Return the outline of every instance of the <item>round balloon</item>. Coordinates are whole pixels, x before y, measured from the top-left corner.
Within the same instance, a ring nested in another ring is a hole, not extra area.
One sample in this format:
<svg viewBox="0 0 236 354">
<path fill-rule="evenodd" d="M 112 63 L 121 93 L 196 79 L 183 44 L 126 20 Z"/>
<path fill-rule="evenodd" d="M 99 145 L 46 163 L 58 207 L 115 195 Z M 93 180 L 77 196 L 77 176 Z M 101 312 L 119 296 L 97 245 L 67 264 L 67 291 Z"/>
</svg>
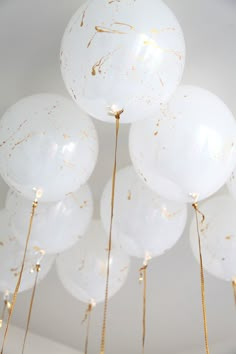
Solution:
<svg viewBox="0 0 236 354">
<path fill-rule="evenodd" d="M 21 268 L 22 260 L 23 260 L 24 248 L 18 243 L 9 226 L 9 213 L 5 210 L 1 210 L 0 213 L 0 269 L 1 269 L 0 276 L 0 291 L 4 292 L 8 291 L 13 294 L 17 283 Z M 25 261 L 25 266 L 19 290 L 20 293 L 31 288 L 34 286 L 35 279 L 34 268 L 38 262 L 41 264 L 41 270 L 39 273 L 38 281 L 42 280 L 47 274 L 51 268 L 54 261 L 54 256 L 44 256 L 43 259 L 40 250 L 32 252 L 27 252 L 26 260 Z"/>
<path fill-rule="evenodd" d="M 60 200 L 70 193 L 76 191 L 90 176 L 94 168 L 97 159 L 98 147 L 97 135 L 91 119 L 78 109 L 74 102 L 58 95 L 50 94 L 39 94 L 22 99 L 10 108 L 4 115 L 0 121 L 0 172 L 5 181 L 14 189 L 30 200 L 34 200 L 36 191 L 40 191 L 41 200 L 47 202 Z"/>
<path fill-rule="evenodd" d="M 225 184 L 236 164 L 236 124 L 233 115 L 221 100 L 210 92 L 200 88 L 191 86 L 183 86 L 178 88 L 176 92 L 168 104 L 162 106 L 162 113 L 159 117 L 146 121 L 134 123 L 131 128 L 129 143 L 130 153 L 133 164 L 138 174 L 153 190 L 167 199 L 192 203 L 209 197 Z"/>
<path fill-rule="evenodd" d="M 80 301 L 87 303 L 93 302 L 98 303 L 104 301 L 107 269 L 107 257 L 108 237 L 105 233 L 100 222 L 98 221 L 93 221 L 84 239 L 80 241 L 74 247 L 58 256 L 57 261 L 57 268 L 59 277 L 63 285 L 68 292 Z M 129 259 L 127 255 L 123 253 L 119 246 L 113 245 L 111 254 L 110 269 L 109 297 L 113 296 L 121 288 L 125 281 L 129 270 Z"/>
<path fill-rule="evenodd" d="M 85 3 L 74 15 L 68 25 L 63 38 L 61 49 L 61 68 L 64 81 L 71 96 L 85 111 L 94 117 L 107 122 L 115 122 L 110 113 L 125 109 L 120 119 L 121 123 L 128 123 L 149 117 L 160 109 L 160 102 L 166 102 L 173 93 L 181 80 L 185 61 L 185 44 L 182 31 L 176 18 L 169 8 L 161 1 L 153 0 L 131 0 L 125 1 L 93 0 Z"/>
<path fill-rule="evenodd" d="M 235 217 L 236 211 L 236 201 L 227 195 L 217 197 L 213 198 L 200 205 L 201 212 L 205 215 L 205 219 L 204 223 L 200 225 L 200 233 L 204 268 L 211 274 L 226 281 L 232 281 L 236 276 L 236 221 Z M 195 218 L 194 218 L 191 225 L 190 232 L 190 240 L 192 249 L 195 256 L 199 261 L 198 237 Z"/>
<path fill-rule="evenodd" d="M 36 249 L 43 249 L 48 254 L 60 253 L 74 245 L 77 241 L 83 237 L 91 220 L 93 211 L 93 203 L 91 190 L 88 185 L 84 185 L 76 192 L 72 193 L 61 201 L 53 203 L 39 203 L 34 216 L 28 249 L 33 251 Z M 6 206 L 10 214 L 10 225 L 14 234 L 22 245 L 25 245 L 27 233 L 29 225 L 29 220 L 32 207 L 32 203 L 19 195 L 15 192 L 10 190 L 7 197 Z"/>
<path fill-rule="evenodd" d="M 116 179 L 116 193 L 113 223 L 113 235 L 120 243 L 125 252 L 132 256 L 143 258 L 160 255 L 175 245 L 182 234 L 186 223 L 187 213 L 186 205 L 170 201 L 165 200 L 152 192 L 141 180 L 134 171 L 133 167 L 130 166 L 118 171 Z M 101 201 L 101 217 L 104 226 L 107 232 L 109 231 L 110 221 L 110 207 L 112 183 L 110 179 L 104 190 Z"/>
</svg>

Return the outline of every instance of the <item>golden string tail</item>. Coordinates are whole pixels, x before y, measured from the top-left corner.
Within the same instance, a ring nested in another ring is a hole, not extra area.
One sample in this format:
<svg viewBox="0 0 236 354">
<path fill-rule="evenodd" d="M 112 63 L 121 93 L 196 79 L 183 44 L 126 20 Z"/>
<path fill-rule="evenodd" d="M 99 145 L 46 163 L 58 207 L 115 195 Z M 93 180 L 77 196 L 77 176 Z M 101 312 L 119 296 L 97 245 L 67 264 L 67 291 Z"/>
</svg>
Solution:
<svg viewBox="0 0 236 354">
<path fill-rule="evenodd" d="M 235 304 L 236 306 L 236 279 L 235 277 L 232 281 L 232 285 L 234 294 L 234 298 Z"/>
<path fill-rule="evenodd" d="M 4 300 L 3 303 L 3 307 L 1 316 L 0 321 L 0 330 L 3 326 L 3 322 L 5 318 L 5 314 L 7 309 L 9 314 L 11 307 L 11 302 L 9 300 L 9 292 L 7 292 L 9 291 L 5 292 L 3 300 Z"/>
<path fill-rule="evenodd" d="M 19 289 L 21 284 L 21 281 L 25 265 L 26 256 L 28 247 L 28 245 L 31 233 L 33 221 L 35 213 L 36 207 L 37 209 L 38 203 L 37 196 L 39 196 L 37 191 L 36 196 L 36 198 L 32 204 L 31 216 L 30 217 L 29 226 L 26 241 L 23 258 L 19 276 L 18 279 L 13 296 L 12 301 L 11 307 L 9 312 L 5 331 L 1 350 L 1 354 L 3 354 L 4 350 L 5 344 L 7 337 L 10 323 L 13 313 L 17 298 Z"/>
<path fill-rule="evenodd" d="M 105 354 L 105 345 L 106 329 L 107 315 L 108 303 L 109 287 L 110 265 L 111 252 L 112 244 L 112 231 L 113 221 L 114 207 L 115 191 L 116 177 L 117 161 L 117 157 L 118 139 L 119 133 L 120 117 L 123 112 L 123 110 L 116 112 L 110 112 L 115 116 L 116 122 L 116 128 L 115 147 L 114 162 L 112 178 L 112 182 L 111 203 L 110 226 L 109 235 L 108 254 L 107 261 L 107 265 L 106 284 L 105 293 L 104 310 L 103 314 L 102 333 L 101 337 L 100 354 Z"/>
<path fill-rule="evenodd" d="M 203 318 L 204 328 L 205 348 L 206 354 L 210 354 L 209 347 L 208 333 L 207 318 L 206 304 L 205 295 L 205 281 L 204 274 L 203 261 L 201 244 L 201 240 L 199 228 L 199 224 L 198 215 L 202 216 L 201 217 L 201 224 L 203 224 L 205 220 L 205 216 L 204 215 L 198 208 L 198 203 L 195 203 L 192 205 L 195 211 L 197 229 L 198 239 L 199 253 L 200 265 L 200 269 L 201 289 L 202 306 Z"/>
<path fill-rule="evenodd" d="M 34 285 L 31 296 L 30 305 L 28 315 L 27 322 L 24 339 L 22 349 L 22 354 L 24 353 L 26 341 L 29 329 L 29 327 L 32 311 L 37 286 L 38 278 L 39 273 L 41 269 L 40 264 L 36 264 L 34 270 L 36 273 Z"/>
<path fill-rule="evenodd" d="M 147 275 L 148 261 L 152 258 L 148 255 L 146 255 L 143 265 L 139 270 L 140 275 L 139 276 L 139 280 L 140 284 L 142 281 L 143 285 L 143 307 L 142 326 L 142 354 L 144 354 L 145 350 L 146 329 L 146 303 L 147 285 Z"/>
<path fill-rule="evenodd" d="M 83 318 L 82 324 L 86 322 L 87 320 L 87 323 L 86 338 L 85 343 L 84 354 L 87 354 L 88 352 L 89 336 L 90 329 L 90 325 L 91 313 L 96 304 L 94 303 L 96 302 L 90 302 L 86 310 L 84 320 Z"/>
</svg>

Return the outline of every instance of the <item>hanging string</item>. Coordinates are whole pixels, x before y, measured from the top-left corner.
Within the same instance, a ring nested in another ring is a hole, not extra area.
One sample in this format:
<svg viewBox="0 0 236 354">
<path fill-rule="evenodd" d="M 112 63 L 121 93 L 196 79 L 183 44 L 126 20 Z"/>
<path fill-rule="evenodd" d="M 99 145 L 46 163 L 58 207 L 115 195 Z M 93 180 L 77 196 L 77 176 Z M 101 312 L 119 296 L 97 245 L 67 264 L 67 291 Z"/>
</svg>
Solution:
<svg viewBox="0 0 236 354">
<path fill-rule="evenodd" d="M 110 228 L 109 233 L 109 239 L 108 250 L 107 265 L 106 284 L 105 293 L 104 310 L 103 317 L 102 330 L 101 343 L 100 350 L 100 354 L 105 354 L 105 345 L 106 329 L 107 315 L 108 303 L 109 287 L 110 265 L 111 252 L 112 242 L 112 231 L 113 221 L 114 207 L 115 191 L 116 177 L 117 161 L 117 157 L 118 139 L 119 133 L 120 117 L 123 112 L 123 110 L 119 110 L 121 111 L 113 112 L 112 110 L 111 114 L 113 114 L 116 120 L 116 126 L 115 147 L 114 162 L 112 178 L 112 182 L 111 203 Z"/>
<path fill-rule="evenodd" d="M 8 310 L 8 314 L 11 308 L 11 302 L 9 300 L 9 293 L 7 290 L 4 295 L 3 302 L 3 307 L 1 316 L 0 321 L 0 329 L 2 328 L 4 319 L 5 319 L 5 315 L 7 309 Z"/>
<path fill-rule="evenodd" d="M 236 278 L 234 278 L 232 282 L 233 289 L 234 295 L 235 307 L 236 305 Z"/>
<path fill-rule="evenodd" d="M 199 224 L 198 215 L 202 216 L 201 217 L 201 224 L 203 224 L 205 220 L 205 216 L 204 215 L 198 208 L 198 203 L 195 203 L 192 205 L 195 211 L 197 229 L 198 239 L 199 252 L 200 266 L 200 270 L 201 288 L 202 308 L 203 316 L 204 330 L 205 344 L 205 348 L 206 354 L 210 354 L 209 347 L 208 333 L 207 318 L 206 306 L 205 293 L 205 281 L 204 274 L 203 261 L 201 243 L 200 233 L 199 228 Z"/>
<path fill-rule="evenodd" d="M 82 322 L 82 324 L 86 322 L 87 320 L 87 325 L 86 336 L 85 345 L 84 354 L 87 354 L 88 352 L 89 336 L 90 329 L 90 325 L 91 313 L 93 309 L 96 305 L 96 304 L 93 300 L 88 306 L 87 310 L 86 308 L 85 316 Z"/>
<path fill-rule="evenodd" d="M 1 354 L 3 354 L 4 350 L 5 344 L 7 337 L 10 323 L 13 313 L 17 298 L 19 289 L 21 284 L 22 277 L 25 265 L 26 256 L 28 247 L 28 245 L 31 233 L 33 221 L 36 209 L 38 205 L 38 199 L 41 195 L 39 190 L 36 193 L 36 197 L 32 205 L 31 215 L 30 218 L 28 231 L 26 241 L 23 258 L 19 276 L 13 296 L 12 301 L 11 308 L 9 312 L 5 331 L 1 350 Z"/>
<path fill-rule="evenodd" d="M 41 269 L 40 264 L 36 264 L 34 270 L 36 273 L 34 285 L 32 292 L 30 303 L 30 304 L 27 321 L 26 329 L 23 343 L 22 350 L 22 354 L 24 354 L 25 346 L 28 333 L 29 329 L 29 327 L 32 311 L 35 295 L 37 286 L 38 278 L 39 273 Z"/>
<path fill-rule="evenodd" d="M 146 303 L 147 285 L 147 274 L 148 262 L 151 258 L 151 257 L 147 255 L 144 260 L 143 265 L 140 269 L 139 272 L 140 272 L 139 279 L 140 284 L 142 281 L 143 285 L 143 308 L 142 327 L 142 354 L 144 354 L 145 350 L 146 329 Z"/>
</svg>

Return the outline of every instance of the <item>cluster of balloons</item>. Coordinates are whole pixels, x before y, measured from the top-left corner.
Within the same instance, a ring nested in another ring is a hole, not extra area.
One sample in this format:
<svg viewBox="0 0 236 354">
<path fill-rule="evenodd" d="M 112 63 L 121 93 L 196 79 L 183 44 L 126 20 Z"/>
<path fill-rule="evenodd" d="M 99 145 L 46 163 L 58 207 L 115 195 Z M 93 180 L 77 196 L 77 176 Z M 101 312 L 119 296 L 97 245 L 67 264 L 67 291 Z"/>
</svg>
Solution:
<svg viewBox="0 0 236 354">
<path fill-rule="evenodd" d="M 188 85 L 179 86 L 183 74 L 185 59 L 185 44 L 181 27 L 171 10 L 161 0 L 129 0 L 125 1 L 107 0 L 90 0 L 80 7 L 67 26 L 62 42 L 60 55 L 62 76 L 72 100 L 55 94 L 44 93 L 24 98 L 11 107 L 0 120 L 0 174 L 10 187 L 5 208 L 0 214 L 1 235 L 0 240 L 1 263 L 0 291 L 13 291 L 26 239 L 32 203 L 37 197 L 39 202 L 33 221 L 26 262 L 27 266 L 21 287 L 22 291 L 32 286 L 31 269 L 41 250 L 46 253 L 41 278 L 48 272 L 56 254 L 60 253 L 57 259 L 58 274 L 64 286 L 72 295 L 85 302 L 100 302 L 104 300 L 107 262 L 107 247 L 111 208 L 110 203 L 112 181 L 107 182 L 101 201 L 101 218 L 103 226 L 97 221 L 92 222 L 93 204 L 91 192 L 87 182 L 95 167 L 98 153 L 98 140 L 94 124 L 88 115 L 106 122 L 114 122 L 117 112 L 122 111 L 120 123 L 133 123 L 130 130 L 129 145 L 130 156 L 133 165 L 119 171 L 117 175 L 113 229 L 113 245 L 111 258 L 110 297 L 118 291 L 126 279 L 129 267 L 129 255 L 146 260 L 161 255 L 174 246 L 182 234 L 186 223 L 187 213 L 187 203 L 195 203 L 205 199 L 217 192 L 228 180 L 236 165 L 236 125 L 233 115 L 218 97 L 206 90 Z M 207 223 L 201 230 L 205 267 L 221 278 L 228 279 L 235 275 L 233 223 L 234 219 L 232 215 L 236 202 L 227 197 L 206 202 L 201 209 L 207 216 Z M 233 173 L 229 183 L 232 195 L 236 196 L 236 181 Z M 193 249 L 196 254 L 196 233 L 192 226 L 191 235 Z"/>
</svg>

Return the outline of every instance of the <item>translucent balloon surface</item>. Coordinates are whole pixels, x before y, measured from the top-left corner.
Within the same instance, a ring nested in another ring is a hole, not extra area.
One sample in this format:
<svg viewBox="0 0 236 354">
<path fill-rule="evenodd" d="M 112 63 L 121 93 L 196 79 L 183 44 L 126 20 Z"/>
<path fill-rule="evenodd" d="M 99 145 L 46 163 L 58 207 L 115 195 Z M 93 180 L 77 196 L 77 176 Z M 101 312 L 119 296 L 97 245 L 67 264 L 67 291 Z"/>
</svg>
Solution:
<svg viewBox="0 0 236 354">
<path fill-rule="evenodd" d="M 0 270 L 1 268 L 0 277 L 0 291 L 3 292 L 8 291 L 13 294 L 17 283 L 20 272 L 24 252 L 24 248 L 18 243 L 9 226 L 9 213 L 5 210 L 1 210 L 0 213 Z M 35 273 L 32 271 L 37 263 L 42 257 L 39 252 L 28 252 L 26 258 L 25 267 L 19 291 L 21 292 L 29 289 L 34 286 L 35 277 Z M 41 270 L 39 273 L 39 281 L 43 279 L 47 274 L 51 268 L 54 260 L 54 256 L 44 256 L 41 262 Z"/>
<path fill-rule="evenodd" d="M 42 201 L 55 201 L 63 199 L 67 194 L 76 191 L 81 185 L 85 183 L 90 176 L 94 168 L 96 162 L 98 149 L 98 144 L 96 132 L 93 124 L 90 118 L 80 111 L 73 102 L 61 96 L 50 94 L 40 94 L 22 99 L 14 105 L 5 113 L 0 122 L 0 172 L 7 183 L 25 197 L 31 200 L 35 199 L 35 191 L 39 189 L 42 193 Z"/>
<path fill-rule="evenodd" d="M 59 253 L 73 246 L 78 240 L 82 238 L 87 229 L 92 217 L 93 209 L 93 203 L 91 191 L 88 185 L 84 185 L 76 192 L 69 195 L 61 201 L 54 203 L 39 203 L 35 212 L 29 244 L 29 250 L 42 249 L 47 253 Z M 25 244 L 29 223 L 32 206 L 31 202 L 23 198 L 13 191 L 9 191 L 6 203 L 6 207 L 10 213 L 11 227 L 14 234 L 22 245 Z"/>
<path fill-rule="evenodd" d="M 120 120 L 123 124 L 149 117 L 159 110 L 161 102 L 167 101 L 173 93 L 181 80 L 185 59 L 185 45 L 182 31 L 175 16 L 163 2 L 156 0 L 129 0 L 125 1 L 93 0 L 83 5 L 72 18 L 65 32 L 61 49 L 61 70 L 67 88 L 73 99 L 86 111 L 92 116 L 101 120 L 111 122 L 116 121 L 109 114 L 111 108 L 115 110 L 125 109 Z"/>
<path fill-rule="evenodd" d="M 176 92 L 168 104 L 163 106 L 162 114 L 155 119 L 134 123 L 131 128 L 129 145 L 131 158 L 137 172 L 148 185 L 159 194 L 168 199 L 184 202 L 192 202 L 209 197 L 225 184 L 235 166 L 236 160 L 236 124 L 233 115 L 221 100 L 211 93 L 198 87 L 188 86 L 181 86 Z"/>
<path fill-rule="evenodd" d="M 108 237 L 105 233 L 101 223 L 97 221 L 93 221 L 84 239 L 78 242 L 77 245 L 57 257 L 57 268 L 59 277 L 64 287 L 77 299 L 86 303 L 93 301 L 97 303 L 104 301 L 107 269 L 107 257 Z M 110 265 L 110 273 L 109 296 L 112 296 L 121 288 L 125 281 L 129 270 L 129 259 L 127 255 L 123 253 L 120 247 L 113 245 L 112 249 Z"/>
<path fill-rule="evenodd" d="M 225 280 L 232 281 L 236 276 L 236 217 L 235 219 L 236 211 L 236 201 L 226 195 L 225 196 L 215 197 L 199 206 L 200 210 L 205 216 L 205 221 L 200 227 L 200 234 L 202 246 L 202 251 L 204 268 L 211 274 L 217 277 Z M 191 225 L 190 232 L 190 239 L 193 252 L 196 258 L 199 260 L 198 239 L 195 218 L 194 218 Z"/>
<path fill-rule="evenodd" d="M 151 257 L 163 254 L 167 250 L 174 246 L 184 230 L 187 214 L 186 205 L 170 201 L 165 200 L 154 193 L 145 185 L 137 175 L 131 166 L 121 170 L 117 173 L 116 184 L 116 192 L 113 227 L 113 236 L 118 240 L 125 251 L 131 256 L 143 258 L 150 256 Z M 109 181 L 104 190 L 101 201 L 101 216 L 105 229 L 109 232 L 110 217 L 111 181 Z"/>
</svg>

